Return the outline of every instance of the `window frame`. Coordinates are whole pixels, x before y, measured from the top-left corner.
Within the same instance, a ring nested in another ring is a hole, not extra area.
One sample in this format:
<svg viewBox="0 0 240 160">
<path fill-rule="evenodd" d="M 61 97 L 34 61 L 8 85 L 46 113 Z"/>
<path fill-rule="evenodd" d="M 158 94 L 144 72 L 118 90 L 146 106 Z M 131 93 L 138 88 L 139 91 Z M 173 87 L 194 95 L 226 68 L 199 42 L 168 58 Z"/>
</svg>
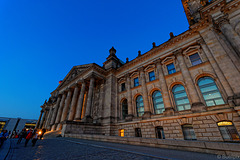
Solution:
<svg viewBox="0 0 240 160">
<path fill-rule="evenodd" d="M 164 130 L 162 126 L 156 126 L 155 129 L 155 135 L 157 139 L 165 139 L 165 137 Z M 160 131 L 160 135 L 159 132 L 158 131 Z"/>
<path fill-rule="evenodd" d="M 126 90 L 126 83 L 124 82 L 122 83 L 121 84 L 121 92 L 127 91 Z"/>
<path fill-rule="evenodd" d="M 169 75 L 176 73 L 176 68 L 173 62 L 171 63 L 166 64 L 166 66 L 168 74 Z M 172 64 L 174 68 L 174 69 L 169 70 L 168 67 L 168 66 Z M 174 70 L 175 72 L 170 73 L 170 71 L 171 71 Z"/>
<path fill-rule="evenodd" d="M 128 100 L 126 99 L 124 99 L 121 104 L 121 106 L 122 110 L 121 108 L 122 114 L 122 119 L 125 119 L 127 117 L 128 113 Z M 127 111 L 127 114 L 124 116 L 123 112 L 124 114 L 124 110 Z M 126 107 L 126 109 L 124 109 L 124 104 Z M 126 101 L 126 104 L 123 103 Z"/>
<path fill-rule="evenodd" d="M 184 138 L 184 140 L 197 140 L 195 132 L 193 128 L 193 125 L 191 124 L 183 124 L 185 125 L 181 125 L 182 131 Z M 188 135 L 185 134 L 186 132 L 187 134 Z M 195 134 L 192 134 L 193 133 Z"/>
<path fill-rule="evenodd" d="M 152 92 L 152 97 L 151 95 L 153 108 L 155 114 L 161 114 L 165 111 L 165 106 L 164 105 L 162 93 L 158 90 L 156 90 Z M 157 94 L 158 91 L 160 94 L 160 96 L 158 97 L 155 96 L 155 97 L 154 96 L 155 92 Z M 156 102 L 156 100 L 154 98 L 159 98 L 162 100 L 160 102 Z M 157 108 L 157 105 L 163 105 L 163 108 Z M 161 110 L 160 113 L 159 112 L 157 113 L 156 109 L 157 110 Z"/>
<path fill-rule="evenodd" d="M 143 96 L 142 95 L 138 95 L 135 100 L 136 108 L 136 113 L 137 117 L 142 117 L 144 113 L 144 105 Z M 138 112 L 139 109 L 140 111 L 142 107 L 143 108 L 143 112 Z M 138 101 L 138 98 L 141 97 L 141 100 Z M 139 105 L 138 107 L 138 103 L 142 104 L 142 106 Z"/>
<path fill-rule="evenodd" d="M 233 123 L 234 122 L 229 121 L 221 121 L 217 122 L 217 125 L 220 133 L 224 141 L 229 142 L 240 142 L 240 136 L 236 128 Z M 228 135 L 229 139 L 224 138 L 223 128 L 225 128 L 226 133 L 227 131 L 227 137 Z M 218 124 L 223 122 L 228 122 L 229 124 L 229 122 L 232 124 L 230 125 L 221 125 L 221 126 Z M 234 134 L 239 138 L 235 140 L 233 138 L 233 134 Z M 234 131 L 235 133 L 232 132 Z"/>
<path fill-rule="evenodd" d="M 191 104 L 187 93 L 185 87 L 181 84 L 177 84 L 173 86 L 171 90 L 173 97 L 175 105 L 175 107 L 177 110 L 178 111 L 184 111 L 189 110 L 191 109 Z M 181 86 L 185 89 L 183 90 L 177 91 L 177 92 L 173 92 L 174 88 L 175 90 L 177 86 Z M 186 95 L 183 97 L 176 98 L 176 93 L 178 94 L 180 93 L 184 93 L 184 91 Z M 177 101 L 186 100 L 187 98 L 188 102 L 189 103 L 184 103 L 180 105 L 177 104 Z M 182 106 L 184 108 L 183 110 L 179 110 L 179 108 L 177 108 Z M 186 106 L 189 105 L 190 107 L 189 109 L 186 109 Z"/>
<path fill-rule="evenodd" d="M 156 80 L 155 71 L 153 70 L 149 71 L 148 74 L 149 82 Z M 149 74 L 153 73 L 153 75 L 152 76 Z"/>
<path fill-rule="evenodd" d="M 139 77 L 135 77 L 134 79 L 133 77 L 133 87 L 137 87 L 140 86 L 139 79 Z M 139 81 L 136 83 L 135 82 L 136 79 Z M 134 84 L 138 84 L 136 85 Z"/>
<path fill-rule="evenodd" d="M 188 54 L 188 56 L 191 66 L 195 66 L 203 63 L 203 61 L 201 57 L 199 52 L 197 51 L 195 52 L 194 52 L 190 54 Z M 195 54 L 197 54 L 199 58 L 199 59 L 201 62 L 202 63 L 195 64 L 194 65 L 190 57 L 194 55 Z"/>
<path fill-rule="evenodd" d="M 142 137 L 141 128 L 135 128 L 135 137 Z"/>
</svg>

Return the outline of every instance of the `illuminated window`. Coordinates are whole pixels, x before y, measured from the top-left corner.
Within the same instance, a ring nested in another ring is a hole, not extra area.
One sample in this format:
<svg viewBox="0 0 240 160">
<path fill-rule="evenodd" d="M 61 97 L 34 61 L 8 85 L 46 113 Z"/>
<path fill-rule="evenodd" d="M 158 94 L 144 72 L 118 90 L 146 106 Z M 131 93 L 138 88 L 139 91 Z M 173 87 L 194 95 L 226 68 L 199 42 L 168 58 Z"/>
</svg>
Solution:
<svg viewBox="0 0 240 160">
<path fill-rule="evenodd" d="M 239 135 L 237 131 L 232 122 L 226 121 L 221 121 L 223 122 L 218 122 L 217 124 L 221 133 L 222 137 L 223 137 L 224 141 L 238 141 L 240 140 Z"/>
<path fill-rule="evenodd" d="M 202 63 L 202 61 L 198 53 L 196 53 L 189 56 L 189 57 L 192 64 L 192 66 L 194 66 Z"/>
<path fill-rule="evenodd" d="M 155 75 L 153 70 L 152 72 L 147 73 L 149 74 L 149 81 L 151 81 L 155 80 Z"/>
<path fill-rule="evenodd" d="M 172 90 L 173 95 L 175 100 L 176 106 L 178 111 L 187 110 L 191 108 L 187 95 L 185 89 L 182 85 L 178 84 L 180 85 L 175 85 Z"/>
<path fill-rule="evenodd" d="M 214 81 L 211 77 L 203 77 L 198 80 L 198 85 L 205 101 L 207 106 L 213 106 L 218 105 L 225 104 L 223 99 Z"/>
<path fill-rule="evenodd" d="M 3 129 L 6 123 L 7 122 L 4 121 L 0 122 L 0 134 Z"/>
<path fill-rule="evenodd" d="M 185 124 L 187 125 L 182 125 L 182 128 L 185 141 L 186 140 L 196 140 L 196 138 L 195 133 L 191 124 Z"/>
<path fill-rule="evenodd" d="M 124 129 L 120 129 L 119 132 L 119 136 L 124 137 Z"/>
<path fill-rule="evenodd" d="M 163 132 L 163 127 L 157 126 L 159 127 L 155 127 L 156 138 L 161 139 L 165 139 L 164 130 Z"/>
<path fill-rule="evenodd" d="M 136 100 L 136 104 L 137 116 L 140 117 L 144 114 L 144 105 L 142 96 L 138 96 Z"/>
<path fill-rule="evenodd" d="M 139 81 L 138 77 L 136 78 L 134 78 L 134 87 L 140 86 L 139 85 Z"/>
<path fill-rule="evenodd" d="M 173 63 L 167 65 L 168 74 L 172 74 L 176 72 L 175 68 Z"/>
<path fill-rule="evenodd" d="M 122 116 L 124 120 L 128 114 L 128 108 L 127 99 L 125 99 L 122 103 Z"/>
<path fill-rule="evenodd" d="M 152 94 L 152 99 L 154 108 L 155 114 L 159 114 L 163 113 L 164 109 L 165 110 L 162 96 L 160 91 L 154 91 L 153 96 Z"/>
<path fill-rule="evenodd" d="M 142 137 L 141 130 L 140 128 L 135 128 L 135 136 L 138 137 Z"/>
</svg>

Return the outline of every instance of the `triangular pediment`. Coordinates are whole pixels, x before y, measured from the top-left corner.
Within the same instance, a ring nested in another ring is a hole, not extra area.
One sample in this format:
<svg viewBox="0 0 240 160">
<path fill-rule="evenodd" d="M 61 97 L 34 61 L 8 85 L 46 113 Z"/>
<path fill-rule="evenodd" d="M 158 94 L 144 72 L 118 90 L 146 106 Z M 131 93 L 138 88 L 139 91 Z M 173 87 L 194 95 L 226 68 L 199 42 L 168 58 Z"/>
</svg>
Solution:
<svg viewBox="0 0 240 160">
<path fill-rule="evenodd" d="M 57 87 L 59 88 L 63 86 L 64 86 L 72 81 L 78 77 L 80 76 L 78 75 L 80 75 L 89 69 L 93 67 L 93 64 L 88 64 L 84 65 L 74 66 L 63 80 L 62 83 Z"/>
</svg>

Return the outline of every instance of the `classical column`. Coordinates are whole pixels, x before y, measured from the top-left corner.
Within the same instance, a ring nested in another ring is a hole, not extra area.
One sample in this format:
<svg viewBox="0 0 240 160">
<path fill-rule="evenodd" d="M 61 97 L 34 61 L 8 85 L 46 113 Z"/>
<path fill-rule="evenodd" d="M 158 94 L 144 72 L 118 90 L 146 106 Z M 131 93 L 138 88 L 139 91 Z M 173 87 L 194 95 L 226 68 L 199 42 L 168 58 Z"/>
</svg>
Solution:
<svg viewBox="0 0 240 160">
<path fill-rule="evenodd" d="M 175 57 L 176 56 L 179 63 L 180 69 L 181 70 L 184 81 L 186 84 L 189 95 L 190 99 L 191 97 L 192 105 L 191 109 L 193 112 L 197 112 L 206 110 L 206 108 L 204 104 L 201 101 L 198 95 L 197 91 L 195 87 L 189 71 L 185 62 L 183 58 L 182 51 L 182 49 L 180 49 L 174 52 Z"/>
<path fill-rule="evenodd" d="M 89 95 L 88 93 L 87 103 L 86 110 L 85 114 L 84 121 L 91 122 L 92 120 L 92 118 L 90 114 L 91 114 L 91 108 L 93 93 L 94 86 L 94 82 L 95 80 L 93 76 L 90 78 Z"/>
<path fill-rule="evenodd" d="M 49 106 L 50 108 L 48 112 L 48 113 L 44 127 L 44 128 L 49 129 L 49 126 L 50 120 L 52 116 L 53 107 Z"/>
<path fill-rule="evenodd" d="M 45 113 L 43 113 L 43 117 L 41 121 L 40 126 L 39 128 L 42 129 L 44 121 L 45 121 L 46 113 L 46 111 L 42 111 Z"/>
<path fill-rule="evenodd" d="M 41 110 L 40 113 L 40 115 L 35 128 L 39 128 L 42 116 L 43 112 L 43 110 Z"/>
<path fill-rule="evenodd" d="M 142 91 L 143 95 L 144 107 L 144 112 L 143 119 L 146 119 L 150 117 L 151 116 L 150 105 L 149 107 L 148 93 L 147 89 L 145 76 L 144 71 L 142 66 L 141 68 L 139 68 L 140 75 L 141 81 Z"/>
<path fill-rule="evenodd" d="M 53 125 L 55 122 L 56 118 L 60 103 L 61 99 L 61 95 L 59 93 L 58 98 L 56 104 L 55 104 L 53 113 L 52 118 L 50 124 L 51 125 Z"/>
<path fill-rule="evenodd" d="M 78 98 L 77 109 L 76 110 L 75 119 L 73 120 L 80 120 L 81 118 L 81 116 L 83 105 L 84 96 L 86 84 L 84 80 L 81 81 L 82 84 L 80 94 Z"/>
<path fill-rule="evenodd" d="M 57 115 L 57 117 L 55 123 L 56 124 L 60 123 L 62 113 L 63 109 L 66 96 L 66 93 L 63 93 L 60 104 L 59 109 Z"/>
<path fill-rule="evenodd" d="M 162 95 L 165 111 L 162 113 L 165 115 L 174 115 L 174 109 L 171 104 L 170 98 L 167 85 L 164 74 L 162 68 L 162 64 L 161 66 L 160 60 L 156 62 L 157 70 L 158 70 L 159 80 L 160 85 L 162 93 Z"/>
<path fill-rule="evenodd" d="M 221 31 L 237 53 L 240 58 L 240 38 L 239 36 L 232 27 L 229 22 L 227 15 L 221 17 L 216 20 L 215 19 L 215 23 Z"/>
<path fill-rule="evenodd" d="M 128 114 L 126 118 L 128 121 L 131 121 L 133 117 L 133 112 L 132 103 L 132 99 L 131 84 L 131 79 L 129 74 L 126 75 L 126 79 L 127 85 L 126 83 L 127 87 L 126 85 L 127 92 L 127 96 L 128 108 Z"/>
<path fill-rule="evenodd" d="M 69 115 L 68 120 L 71 121 L 74 119 L 74 116 L 76 109 L 77 100 L 79 92 L 79 86 L 77 83 L 74 89 L 74 92 L 71 105 Z"/>
<path fill-rule="evenodd" d="M 65 121 L 67 117 L 68 112 L 70 103 L 71 102 L 72 94 L 72 90 L 70 87 L 68 90 L 67 97 L 65 101 L 65 102 L 62 114 L 61 118 L 61 122 Z"/>
</svg>

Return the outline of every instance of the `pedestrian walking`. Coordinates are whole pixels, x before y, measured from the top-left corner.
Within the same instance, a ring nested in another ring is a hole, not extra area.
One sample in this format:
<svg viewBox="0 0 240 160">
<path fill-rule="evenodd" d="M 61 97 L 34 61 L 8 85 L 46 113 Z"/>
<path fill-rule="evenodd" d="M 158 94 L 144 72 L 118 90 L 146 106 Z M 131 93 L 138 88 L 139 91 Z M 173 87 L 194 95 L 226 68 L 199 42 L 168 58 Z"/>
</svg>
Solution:
<svg viewBox="0 0 240 160">
<path fill-rule="evenodd" d="M 38 139 L 38 135 L 39 136 L 37 132 L 37 129 L 35 129 L 33 133 L 32 142 L 32 146 L 36 146 L 35 145 Z"/>
<path fill-rule="evenodd" d="M 28 134 L 27 134 L 25 142 L 25 147 L 26 147 L 29 141 L 32 137 L 33 135 L 33 133 L 32 128 Z"/>
<path fill-rule="evenodd" d="M 0 134 L 0 149 L 6 139 L 8 138 L 8 131 L 7 130 L 3 130 Z"/>
<path fill-rule="evenodd" d="M 22 130 L 19 134 L 19 135 L 18 139 L 17 144 L 20 144 L 22 140 L 22 138 L 26 138 L 27 134 L 26 128 L 22 129 Z"/>
</svg>

